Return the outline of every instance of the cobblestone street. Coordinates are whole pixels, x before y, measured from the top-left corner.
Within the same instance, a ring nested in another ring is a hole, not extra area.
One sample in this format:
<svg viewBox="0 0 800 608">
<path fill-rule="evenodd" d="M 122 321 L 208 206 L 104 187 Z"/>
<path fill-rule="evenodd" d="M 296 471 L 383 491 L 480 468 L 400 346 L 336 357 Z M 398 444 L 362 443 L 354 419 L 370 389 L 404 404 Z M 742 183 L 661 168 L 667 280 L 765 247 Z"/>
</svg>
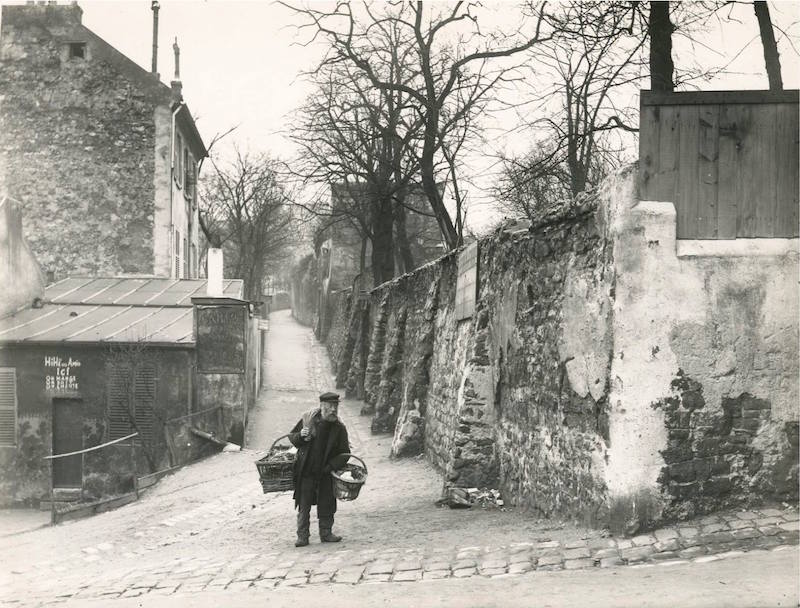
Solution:
<svg viewBox="0 0 800 608">
<path fill-rule="evenodd" d="M 213 593 L 337 584 L 394 583 L 430 580 L 530 576 L 542 571 L 614 568 L 659 568 L 696 563 L 700 577 L 705 563 L 776 551 L 796 559 L 799 523 L 798 510 L 782 505 L 712 515 L 631 538 L 611 538 L 598 531 L 538 519 L 512 508 L 455 510 L 435 506 L 442 489 L 441 476 L 420 458 L 392 462 L 388 457 L 391 436 L 371 436 L 368 417 L 359 416 L 361 402 L 343 401 L 340 413 L 349 430 L 352 451 L 364 459 L 369 467 L 368 480 L 356 502 L 339 502 L 335 530 L 345 538 L 339 545 L 321 544 L 313 535 L 310 547 L 294 548 L 294 515 L 290 492 L 262 494 L 254 462 L 274 439 L 287 432 L 305 409 L 316 402 L 317 393 L 333 388 L 327 356 L 309 329 L 296 324 L 287 311 L 272 314 L 265 361 L 265 387 L 252 413 L 243 451 L 222 453 L 172 474 L 144 493 L 139 502 L 89 518 L 0 538 L 0 550 L 7 556 L 0 586 L 4 605 L 35 606 L 82 600 L 173 596 L 178 599 Z"/>
</svg>

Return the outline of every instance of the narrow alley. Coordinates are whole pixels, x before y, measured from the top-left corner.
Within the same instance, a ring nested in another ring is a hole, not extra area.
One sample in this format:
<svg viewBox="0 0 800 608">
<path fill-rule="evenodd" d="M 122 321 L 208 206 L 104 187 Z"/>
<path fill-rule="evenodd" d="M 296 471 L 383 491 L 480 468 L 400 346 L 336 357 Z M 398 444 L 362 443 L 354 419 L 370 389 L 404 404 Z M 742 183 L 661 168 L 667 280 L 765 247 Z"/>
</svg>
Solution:
<svg viewBox="0 0 800 608">
<path fill-rule="evenodd" d="M 370 475 L 356 502 L 340 502 L 334 530 L 345 538 L 339 545 L 322 545 L 313 534 L 310 547 L 294 548 L 294 513 L 290 492 L 262 494 L 254 462 L 275 439 L 287 432 L 305 409 L 316 403 L 318 392 L 334 389 L 326 351 L 314 338 L 311 330 L 296 323 L 287 310 L 271 314 L 265 358 L 264 388 L 250 417 L 245 445 L 241 451 L 221 453 L 181 469 L 144 493 L 138 502 L 93 517 L 0 538 L 0 549 L 7 557 L 0 584 L 3 605 L 28 606 L 138 598 L 149 605 L 229 594 L 260 592 L 285 587 L 503 577 L 526 574 L 532 584 L 546 571 L 614 568 L 627 565 L 664 566 L 710 562 L 783 552 L 785 568 L 797 567 L 798 511 L 783 507 L 711 516 L 629 539 L 610 537 L 600 532 L 551 521 L 541 521 L 514 508 L 453 510 L 435 506 L 442 492 L 441 476 L 421 458 L 394 461 L 387 458 L 392 437 L 371 435 L 368 417 L 360 416 L 361 402 L 345 400 L 339 412 L 350 433 L 351 449 L 367 463 Z M 773 591 L 791 595 L 791 589 L 777 587 Z"/>
</svg>

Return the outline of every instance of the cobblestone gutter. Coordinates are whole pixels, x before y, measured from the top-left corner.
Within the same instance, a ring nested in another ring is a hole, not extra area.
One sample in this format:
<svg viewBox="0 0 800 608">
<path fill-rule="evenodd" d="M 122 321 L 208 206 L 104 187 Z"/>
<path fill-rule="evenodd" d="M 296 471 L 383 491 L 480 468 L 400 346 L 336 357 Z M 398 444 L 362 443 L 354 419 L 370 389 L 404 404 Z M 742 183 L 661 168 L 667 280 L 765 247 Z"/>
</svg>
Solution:
<svg viewBox="0 0 800 608">
<path fill-rule="evenodd" d="M 371 550 L 356 552 L 346 550 L 300 555 L 296 551 L 243 554 L 235 560 L 221 562 L 212 556 L 178 558 L 161 564 L 148 558 L 143 566 L 78 580 L 69 576 L 67 565 L 56 566 L 49 577 L 55 588 L 36 586 L 34 592 L 14 594 L 11 588 L 9 597 L 24 598 L 13 603 L 22 606 L 95 598 L 112 599 L 145 596 L 184 596 L 215 590 L 241 591 L 249 588 L 266 589 L 335 583 L 349 585 L 369 583 L 407 583 L 434 579 L 515 576 L 535 571 L 578 570 L 621 567 L 663 567 L 686 563 L 698 563 L 734 558 L 753 551 L 796 551 L 799 525 L 797 509 L 769 509 L 742 512 L 728 512 L 626 539 L 596 537 L 563 543 L 547 540 L 515 543 L 503 546 L 441 547 L 427 550 L 407 549 Z M 108 543 L 83 548 L 83 561 L 91 563 L 122 552 L 122 556 L 143 558 L 159 548 L 155 546 L 128 551 Z M 162 526 L 179 526 L 179 520 L 164 520 Z M 178 535 L 165 539 L 162 544 L 180 542 Z M 35 576 L 42 573 L 32 572 L 14 575 Z"/>
</svg>

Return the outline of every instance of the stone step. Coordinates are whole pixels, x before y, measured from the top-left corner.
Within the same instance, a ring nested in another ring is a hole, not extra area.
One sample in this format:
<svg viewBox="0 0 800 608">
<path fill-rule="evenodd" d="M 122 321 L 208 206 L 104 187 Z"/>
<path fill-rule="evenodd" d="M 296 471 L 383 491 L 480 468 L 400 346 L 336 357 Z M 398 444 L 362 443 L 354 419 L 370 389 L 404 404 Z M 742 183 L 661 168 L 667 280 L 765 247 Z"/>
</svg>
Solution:
<svg viewBox="0 0 800 608">
<path fill-rule="evenodd" d="M 82 497 L 82 488 L 54 488 L 52 491 L 52 498 L 57 502 L 69 502 L 80 501 Z"/>
</svg>

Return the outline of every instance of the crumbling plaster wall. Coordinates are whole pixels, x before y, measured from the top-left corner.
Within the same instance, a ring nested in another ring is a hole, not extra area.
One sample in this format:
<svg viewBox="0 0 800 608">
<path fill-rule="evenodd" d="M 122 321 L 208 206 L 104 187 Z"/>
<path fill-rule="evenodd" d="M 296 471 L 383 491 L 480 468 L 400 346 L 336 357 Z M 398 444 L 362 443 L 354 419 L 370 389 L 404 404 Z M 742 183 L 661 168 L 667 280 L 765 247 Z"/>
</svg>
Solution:
<svg viewBox="0 0 800 608">
<path fill-rule="evenodd" d="M 679 518 L 725 506 L 772 498 L 797 498 L 798 374 L 798 245 L 796 239 L 753 239 L 733 241 L 675 241 L 675 206 L 669 202 L 637 201 L 631 186 L 614 197 L 619 206 L 611 209 L 615 234 L 616 298 L 614 308 L 614 349 L 608 485 L 611 496 L 624 496 L 647 490 L 659 493 L 665 501 L 664 517 Z"/>
</svg>

